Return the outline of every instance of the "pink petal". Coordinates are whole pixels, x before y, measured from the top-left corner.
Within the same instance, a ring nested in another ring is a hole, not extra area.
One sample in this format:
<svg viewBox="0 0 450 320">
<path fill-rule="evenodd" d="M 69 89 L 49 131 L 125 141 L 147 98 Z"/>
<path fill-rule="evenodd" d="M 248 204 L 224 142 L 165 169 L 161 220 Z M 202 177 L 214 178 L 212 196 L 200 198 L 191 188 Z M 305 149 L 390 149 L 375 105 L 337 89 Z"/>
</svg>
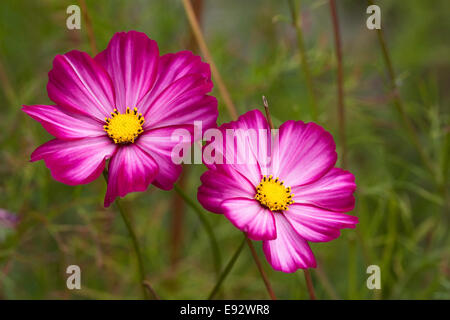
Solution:
<svg viewBox="0 0 450 320">
<path fill-rule="evenodd" d="M 31 161 L 44 160 L 46 165 L 50 170 L 53 178 L 60 182 L 70 185 L 86 184 L 96 179 L 103 171 L 106 159 L 110 158 L 114 154 L 116 147 L 108 137 L 95 137 L 69 141 L 54 139 L 38 147 L 31 155 Z"/>
<path fill-rule="evenodd" d="M 158 74 L 157 79 L 151 93 L 153 97 L 157 97 L 161 92 L 177 80 L 187 75 L 192 75 L 196 74 L 201 76 L 208 80 L 211 78 L 209 64 L 202 62 L 200 56 L 195 55 L 189 51 L 181 51 L 176 53 L 169 53 L 162 56 L 159 61 Z"/>
<path fill-rule="evenodd" d="M 89 116 L 103 122 L 105 117 L 109 116 L 114 107 L 115 101 L 114 89 L 110 78 L 106 71 L 86 53 L 77 51 L 71 51 L 63 55 L 57 55 L 53 62 L 53 68 L 49 73 L 49 81 L 47 87 L 48 95 L 56 104 L 73 112 Z"/>
<path fill-rule="evenodd" d="M 144 132 L 139 138 L 136 143 L 157 162 L 159 169 L 158 174 L 153 182 L 158 187 L 164 190 L 168 190 L 172 189 L 182 170 L 182 166 L 173 162 L 172 158 L 172 151 L 177 144 L 182 143 L 178 140 L 172 140 L 172 134 L 175 134 L 179 130 L 185 131 L 188 135 L 185 141 L 183 138 L 183 144 L 186 143 L 190 147 L 193 141 L 193 125 L 186 125 L 184 126 L 173 126 L 154 129 Z"/>
<path fill-rule="evenodd" d="M 59 139 L 68 140 L 90 137 L 96 137 L 105 135 L 102 125 L 98 122 L 89 117 L 84 116 L 71 113 L 57 106 L 47 105 L 34 105 L 28 106 L 24 105 L 22 110 L 35 120 L 41 123 L 44 128 L 52 135 Z"/>
<path fill-rule="evenodd" d="M 143 111 L 144 117 L 151 119 L 145 123 L 146 128 L 173 125 L 193 124 L 194 121 L 202 120 L 202 125 L 204 130 L 211 127 L 216 127 L 216 122 L 218 113 L 217 108 L 217 99 L 205 95 L 212 90 L 212 85 L 209 65 L 202 62 L 200 57 L 194 55 L 188 51 L 182 51 L 174 54 L 170 53 L 165 55 L 160 58 L 158 70 L 158 75 L 154 87 L 139 104 L 139 109 Z"/>
<path fill-rule="evenodd" d="M 178 79 L 166 88 L 157 96 L 150 92 L 138 105 L 138 110 L 148 110 L 142 112 L 146 121 L 144 125 L 145 129 L 174 125 L 193 124 L 195 120 L 200 120 L 204 129 L 211 127 L 215 127 L 218 113 L 216 98 L 205 95 L 212 90 L 212 82 L 200 75 L 196 74 L 191 74 Z"/>
<path fill-rule="evenodd" d="M 204 208 L 212 212 L 219 213 L 223 213 L 222 202 L 227 199 L 234 198 L 243 197 L 251 199 L 255 196 L 256 191 L 254 186 L 245 178 L 239 173 L 229 166 L 222 166 L 214 170 L 207 170 L 201 177 L 202 184 L 198 190 L 197 198 Z"/>
<path fill-rule="evenodd" d="M 235 128 L 246 129 L 264 129 L 270 131 L 270 128 L 267 121 L 265 117 L 261 111 L 257 109 L 255 109 L 247 112 L 239 117 L 237 121 L 234 121 L 230 122 L 231 127 Z"/>
<path fill-rule="evenodd" d="M 238 138 L 243 131 L 241 141 L 237 141 L 237 148 L 235 149 L 237 154 L 244 154 L 248 151 L 250 151 L 249 156 L 250 163 L 256 162 L 259 169 L 257 172 L 252 172 L 252 181 L 258 184 L 261 178 L 261 174 L 266 174 L 267 172 L 265 167 L 268 155 L 269 145 L 271 135 L 271 131 L 265 116 L 264 116 L 260 110 L 256 109 L 248 112 L 243 115 L 235 122 L 231 122 L 229 127 L 236 131 Z M 226 158 L 229 158 L 228 153 Z"/>
<path fill-rule="evenodd" d="M 258 200 L 246 198 L 234 198 L 232 199 L 228 199 L 222 202 L 222 206 L 224 214 L 237 228 L 247 233 L 248 237 L 254 240 L 266 240 L 275 239 L 277 235 L 277 230 L 275 226 L 274 214 L 269 210 L 261 206 Z"/>
<path fill-rule="evenodd" d="M 277 233 L 277 238 L 274 240 L 263 241 L 263 250 L 268 261 L 275 270 L 290 273 L 294 272 L 299 269 L 316 268 L 316 261 L 307 241 L 297 234 L 282 213 L 276 212 L 274 215 L 276 223 Z"/>
<path fill-rule="evenodd" d="M 120 113 L 124 113 L 127 107 L 133 109 L 149 90 L 152 88 L 156 78 L 159 58 L 159 50 L 156 42 L 148 38 L 146 34 L 134 31 L 116 33 L 110 41 L 106 49 L 96 56 L 95 60 L 99 62 L 108 72 L 114 84 L 116 95 L 115 104 Z M 143 112 L 143 110 L 138 111 Z"/>
<path fill-rule="evenodd" d="M 222 150 L 215 150 L 223 155 L 222 160 L 223 164 L 206 165 L 210 168 L 217 166 L 231 166 L 245 177 L 255 186 L 260 183 L 262 176 L 261 166 L 259 164 L 260 158 L 257 156 L 265 153 L 267 148 L 267 140 L 260 142 L 259 130 L 263 131 L 265 135 L 270 134 L 270 130 L 266 120 L 259 110 L 252 110 L 239 117 L 238 121 L 233 121 L 222 125 L 218 128 L 222 133 L 223 139 Z M 234 145 L 232 139 L 234 134 Z"/>
<path fill-rule="evenodd" d="M 337 157 L 335 150 L 335 145 L 332 135 L 315 123 L 310 123 L 306 124 L 301 121 L 287 121 L 280 126 L 279 133 L 279 152 L 278 156 L 279 162 L 273 163 L 273 175 L 283 180 L 287 186 L 305 185 L 318 179 L 334 167 Z"/>
<path fill-rule="evenodd" d="M 158 165 L 153 158 L 137 146 L 133 144 L 119 147 L 116 153 L 110 161 L 108 173 L 108 183 L 104 206 L 109 207 L 110 205 L 118 196 L 123 197 L 130 192 L 145 191 L 150 183 L 154 180 L 158 173 Z"/>
<path fill-rule="evenodd" d="M 354 228 L 358 221 L 357 217 L 341 213 L 325 210 L 317 207 L 306 205 L 302 205 L 294 203 L 289 208 L 289 210 L 284 212 L 284 216 L 288 219 L 294 230 L 303 238 L 309 241 L 316 242 L 326 242 L 337 238 L 340 234 L 340 229 L 345 228 Z"/>
<path fill-rule="evenodd" d="M 352 173 L 338 168 L 333 168 L 321 178 L 312 183 L 301 186 L 293 186 L 292 191 L 295 195 L 293 199 L 297 203 L 309 204 L 335 211 L 346 212 L 353 210 L 355 203 L 355 199 L 353 195 L 356 188 L 355 179 Z"/>
</svg>

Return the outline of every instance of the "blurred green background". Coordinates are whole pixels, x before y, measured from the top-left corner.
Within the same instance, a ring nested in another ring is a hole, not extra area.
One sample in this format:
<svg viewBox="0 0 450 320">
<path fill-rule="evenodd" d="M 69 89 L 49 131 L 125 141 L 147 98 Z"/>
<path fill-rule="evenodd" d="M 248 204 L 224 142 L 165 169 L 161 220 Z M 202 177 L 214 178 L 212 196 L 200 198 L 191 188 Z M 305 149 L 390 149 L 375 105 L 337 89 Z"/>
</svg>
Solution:
<svg viewBox="0 0 450 320">
<path fill-rule="evenodd" d="M 376 1 L 381 8 L 383 30 L 396 74 L 396 80 L 406 113 L 418 134 L 421 147 L 431 160 L 432 171 L 424 166 L 395 108 L 386 69 L 376 31 L 366 29 L 366 1 L 338 0 L 338 8 L 343 48 L 348 168 L 355 174 L 358 187 L 355 214 L 361 220 L 356 230 L 343 230 L 341 237 L 332 242 L 311 244 L 320 266 L 311 272 L 317 296 L 324 299 L 450 299 L 449 187 L 448 182 L 449 153 L 450 45 L 448 41 L 450 2 L 445 0 Z M 141 298 L 136 262 L 126 230 L 115 206 L 108 209 L 102 207 L 106 186 L 102 178 L 88 185 L 70 187 L 54 181 L 43 162 L 29 163 L 30 154 L 37 146 L 52 138 L 39 124 L 20 111 L 21 104 L 49 104 L 46 90 L 47 74 L 55 55 L 76 49 L 91 53 L 85 19 L 81 20 L 81 30 L 68 30 L 66 8 L 77 1 L 6 1 L 0 3 L 0 207 L 20 215 L 21 222 L 16 229 L 0 228 L 0 299 L 120 299 Z M 195 2 L 208 45 L 239 112 L 261 107 L 261 95 L 267 96 L 276 127 L 288 119 L 312 120 L 307 89 L 301 68 L 299 51 L 287 1 L 205 1 Z M 122 202 L 130 212 L 144 253 L 147 275 L 160 297 L 173 299 L 205 299 L 217 280 L 209 239 L 197 215 L 176 194 L 151 187 L 147 192 L 130 194 Z M 186 49 L 197 51 L 181 1 L 87 0 L 87 6 L 98 48 L 102 50 L 116 31 L 141 30 L 158 42 L 161 54 Z M 336 60 L 332 25 L 328 0 L 303 0 L 299 11 L 307 55 L 318 99 L 319 123 L 334 135 L 339 148 L 337 105 Z M 248 248 L 244 249 L 218 297 L 233 299 L 269 298 Z M 273 271 L 264 259 L 260 243 L 254 243 L 279 299 L 308 299 L 303 273 L 286 274 Z M 219 243 L 223 267 L 239 245 L 243 235 L 223 217 L 205 211 L 204 216 L 212 226 Z M 180 184 L 194 200 L 204 167 L 200 165 L 189 165 Z M 66 289 L 66 267 L 72 264 L 81 266 L 82 290 Z M 381 266 L 382 290 L 368 290 L 366 268 L 372 264 Z M 218 90 L 212 92 L 219 100 L 219 124 L 230 120 Z"/>
</svg>

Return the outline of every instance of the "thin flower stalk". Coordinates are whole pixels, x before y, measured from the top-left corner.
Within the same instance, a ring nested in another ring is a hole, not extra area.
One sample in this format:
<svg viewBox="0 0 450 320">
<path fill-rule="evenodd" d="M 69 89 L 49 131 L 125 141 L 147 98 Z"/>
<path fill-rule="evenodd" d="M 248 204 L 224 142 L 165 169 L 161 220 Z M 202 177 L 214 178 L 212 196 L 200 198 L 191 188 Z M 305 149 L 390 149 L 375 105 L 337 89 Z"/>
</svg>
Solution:
<svg viewBox="0 0 450 320">
<path fill-rule="evenodd" d="M 303 72 L 307 88 L 309 95 L 311 112 L 311 116 L 313 121 L 317 122 L 318 118 L 318 106 L 317 99 L 314 86 L 314 83 L 307 57 L 307 53 L 305 48 L 302 29 L 298 14 L 298 9 L 295 4 L 294 0 L 288 0 L 290 10 L 292 19 L 292 23 L 296 31 L 297 39 L 297 44 L 299 52 L 300 58 L 300 62 L 301 68 Z"/>
<path fill-rule="evenodd" d="M 347 157 L 346 134 L 345 107 L 344 100 L 344 88 L 343 69 L 342 52 L 341 39 L 338 16 L 337 11 L 336 4 L 336 0 L 330 0 L 329 2 L 333 25 L 333 30 L 335 43 L 335 47 L 337 62 L 337 106 L 339 137 L 341 149 L 342 167 L 347 169 Z"/>
<path fill-rule="evenodd" d="M 214 79 L 224 103 L 232 119 L 237 119 L 237 112 L 228 90 L 226 87 L 221 75 L 213 59 L 209 49 L 204 38 L 204 36 L 190 0 L 182 0 L 185 11 L 197 42 L 200 49 L 207 62 L 211 65 L 211 71 Z"/>
<path fill-rule="evenodd" d="M 198 204 L 191 199 L 178 185 L 174 185 L 174 189 L 177 193 L 193 210 L 197 215 L 201 223 L 207 234 L 210 243 L 213 256 L 214 268 L 217 275 L 219 278 L 222 262 L 219 246 L 214 232 L 210 224 L 204 215 L 203 211 Z"/>
<path fill-rule="evenodd" d="M 93 29 L 91 17 L 90 17 L 86 2 L 85 0 L 79 0 L 80 5 L 85 21 L 88 38 L 92 54 L 95 55 L 98 53 L 97 45 L 96 40 Z"/>
<path fill-rule="evenodd" d="M 208 297 L 208 300 L 212 300 L 217 294 L 220 290 L 221 286 L 229 274 L 238 258 L 239 257 L 246 242 L 247 236 L 246 238 L 245 233 L 242 241 L 240 245 L 236 250 L 232 257 L 220 275 L 220 276 L 217 282 Z"/>
<path fill-rule="evenodd" d="M 128 214 L 122 205 L 120 199 L 116 199 L 115 203 L 121 216 L 128 233 L 133 246 L 134 251 L 137 259 L 138 265 L 138 269 L 140 280 L 141 285 L 140 285 L 144 299 L 148 299 L 149 297 L 148 293 L 145 287 L 145 283 L 149 284 L 149 280 L 146 280 L 144 262 L 139 243 Z M 152 293 L 153 299 L 159 299 L 153 289 L 149 293 Z M 103 173 L 106 183 L 108 183 L 107 173 L 105 170 Z"/>
</svg>

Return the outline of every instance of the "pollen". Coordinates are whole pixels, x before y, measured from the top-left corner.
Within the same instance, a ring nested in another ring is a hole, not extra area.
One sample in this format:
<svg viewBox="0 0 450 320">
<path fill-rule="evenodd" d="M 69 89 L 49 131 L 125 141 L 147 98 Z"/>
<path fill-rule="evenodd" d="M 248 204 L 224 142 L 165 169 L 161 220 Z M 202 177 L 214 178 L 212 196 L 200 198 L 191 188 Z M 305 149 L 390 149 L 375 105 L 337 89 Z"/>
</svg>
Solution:
<svg viewBox="0 0 450 320">
<path fill-rule="evenodd" d="M 134 143 L 136 139 L 143 131 L 143 125 L 145 121 L 142 113 L 138 113 L 137 108 L 132 109 L 127 108 L 125 113 L 119 113 L 117 109 L 112 112 L 110 118 L 105 118 L 106 124 L 104 125 L 104 129 L 107 133 L 110 138 L 117 144 L 125 144 Z"/>
<path fill-rule="evenodd" d="M 273 179 L 272 175 L 268 176 L 263 176 L 260 183 L 256 188 L 257 194 L 256 192 L 255 199 L 257 200 L 264 206 L 273 211 L 281 211 L 289 209 L 290 204 L 295 203 L 291 198 L 295 195 L 291 193 L 291 187 L 285 187 L 283 181 L 280 181 L 279 178 Z"/>
</svg>

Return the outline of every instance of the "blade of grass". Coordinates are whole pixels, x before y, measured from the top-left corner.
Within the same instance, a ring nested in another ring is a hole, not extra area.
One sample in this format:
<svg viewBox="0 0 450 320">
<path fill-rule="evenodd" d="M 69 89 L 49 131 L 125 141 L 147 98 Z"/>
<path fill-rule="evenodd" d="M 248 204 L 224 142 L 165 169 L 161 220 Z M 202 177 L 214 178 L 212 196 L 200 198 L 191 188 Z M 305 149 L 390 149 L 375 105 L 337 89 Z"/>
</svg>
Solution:
<svg viewBox="0 0 450 320">
<path fill-rule="evenodd" d="M 175 193 L 171 196 L 173 196 L 173 213 L 171 218 L 170 235 L 170 261 L 171 267 L 174 271 L 177 268 L 180 257 L 180 249 L 182 245 L 183 237 L 183 225 L 185 213 L 185 201 L 181 198 L 179 194 Z M 189 166 L 183 166 L 183 170 L 179 179 L 178 182 L 181 190 L 185 187 L 187 175 L 189 171 Z"/>
<path fill-rule="evenodd" d="M 17 100 L 17 96 L 10 82 L 9 78 L 5 69 L 1 57 L 0 59 L 0 85 L 5 96 L 10 105 L 14 105 L 15 104 Z"/>
<path fill-rule="evenodd" d="M 376 30 L 380 46 L 382 51 L 382 55 L 385 63 L 388 75 L 390 82 L 390 86 L 393 93 L 393 102 L 394 106 L 399 114 L 402 122 L 411 141 L 413 145 L 417 151 L 421 159 L 426 167 L 432 175 L 435 180 L 436 178 L 435 173 L 435 169 L 433 165 L 431 160 L 428 155 L 425 151 L 420 141 L 418 132 L 417 131 L 407 114 L 402 100 L 400 96 L 399 91 L 397 84 L 397 78 L 386 43 L 383 31 L 381 28 Z M 368 0 L 369 5 L 374 5 L 374 0 Z"/>
<path fill-rule="evenodd" d="M 115 202 L 124 223 L 129 234 L 138 263 L 138 270 L 140 278 L 140 285 L 144 298 L 148 300 L 148 293 L 145 287 L 144 282 L 146 281 L 144 264 L 142 255 L 137 237 L 131 222 L 128 214 L 122 205 L 120 200 L 117 198 Z M 107 184 L 108 182 L 108 174 L 106 170 L 102 172 Z M 155 295 L 153 295 L 153 299 L 157 300 L 159 298 Z M 154 290 L 149 293 L 154 293 Z"/>
<path fill-rule="evenodd" d="M 334 287 L 330 281 L 329 280 L 326 274 L 320 265 L 317 265 L 315 274 L 316 274 L 324 289 L 330 297 L 331 299 L 338 300 L 340 299 Z"/>
<path fill-rule="evenodd" d="M 357 298 L 356 293 L 357 279 L 357 271 L 356 246 L 356 239 L 353 237 L 349 239 L 348 244 L 349 249 L 348 266 L 348 282 L 347 280 L 348 286 L 348 299 L 355 299 Z"/>
<path fill-rule="evenodd" d="M 204 215 L 203 211 L 198 204 L 191 199 L 186 194 L 178 185 L 174 185 L 174 189 L 179 195 L 193 210 L 197 215 L 208 236 L 212 251 L 215 270 L 218 277 L 220 276 L 221 265 L 222 265 L 221 257 L 218 243 L 212 228 L 210 224 Z"/>
<path fill-rule="evenodd" d="M 207 299 L 212 300 L 216 295 L 219 291 L 222 284 L 232 269 L 244 246 L 246 242 L 246 237 L 244 234 L 244 237 L 240 245 L 236 250 L 232 257 L 221 274 L 216 284 L 209 295 Z"/>
</svg>

